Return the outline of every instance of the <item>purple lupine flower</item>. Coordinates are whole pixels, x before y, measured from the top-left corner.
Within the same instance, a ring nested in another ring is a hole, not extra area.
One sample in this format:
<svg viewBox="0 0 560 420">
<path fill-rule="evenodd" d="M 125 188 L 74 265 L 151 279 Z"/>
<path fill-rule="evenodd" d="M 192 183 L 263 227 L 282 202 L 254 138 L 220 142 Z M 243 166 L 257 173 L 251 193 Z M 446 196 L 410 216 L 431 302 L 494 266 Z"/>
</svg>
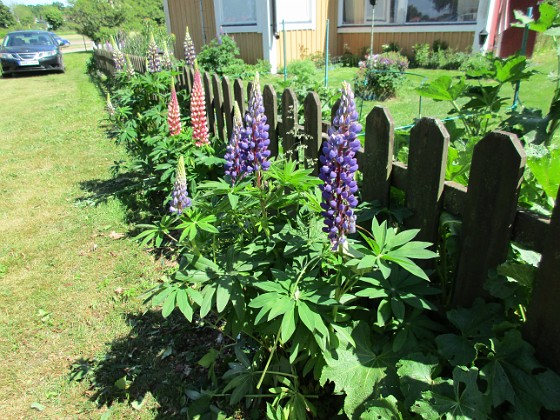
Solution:
<svg viewBox="0 0 560 420">
<path fill-rule="evenodd" d="M 240 147 L 244 154 L 244 164 L 242 169 L 247 173 L 257 172 L 257 185 L 260 186 L 261 171 L 267 171 L 271 163 L 267 160 L 270 155 L 268 148 L 270 142 L 268 132 L 270 126 L 266 123 L 267 119 L 264 113 L 263 98 L 260 90 L 259 75 L 257 71 L 250 95 L 249 105 L 249 109 L 245 116 L 245 124 L 246 128 L 242 131 L 242 137 L 240 143 Z"/>
<path fill-rule="evenodd" d="M 325 219 L 323 231 L 327 233 L 332 245 L 332 250 L 336 251 L 345 240 L 346 234 L 355 232 L 356 219 L 353 209 L 359 204 L 354 194 L 359 190 L 353 176 L 358 168 L 355 154 L 360 148 L 360 143 L 356 135 L 363 129 L 359 123 L 354 100 L 354 96 L 350 86 L 347 82 L 343 82 L 341 102 L 334 118 L 332 126 L 329 130 L 329 139 L 324 142 L 320 159 L 321 167 L 319 177 L 324 183 L 321 187 L 323 201 L 321 205 L 323 210 L 321 214 Z"/>
<path fill-rule="evenodd" d="M 123 71 L 123 70 L 125 66 L 125 57 L 121 50 L 119 48 L 114 38 L 111 36 L 110 41 L 111 39 L 112 55 L 114 63 L 115 71 L 119 72 Z"/>
<path fill-rule="evenodd" d="M 231 178 L 232 186 L 239 179 L 241 179 L 243 175 L 243 153 L 240 144 L 242 138 L 243 126 L 243 122 L 238 103 L 235 100 L 234 107 L 233 126 L 231 138 L 226 150 L 224 168 L 225 166 L 225 174 Z"/>
<path fill-rule="evenodd" d="M 162 70 L 160 59 L 158 51 L 158 47 L 156 43 L 152 32 L 150 35 L 150 40 L 148 45 L 147 56 L 147 69 L 150 73 L 154 73 L 159 72 Z"/>
<path fill-rule="evenodd" d="M 190 35 L 189 30 L 187 25 L 185 35 L 184 44 L 185 62 L 187 65 L 194 66 L 194 62 L 196 58 L 195 47 L 194 49 L 194 44 Z"/>
<path fill-rule="evenodd" d="M 177 164 L 176 177 L 174 184 L 171 203 L 169 208 L 171 213 L 175 213 L 178 215 L 182 214 L 184 210 L 192 204 L 191 200 L 188 196 L 185 167 L 184 163 L 184 159 L 182 155 L 181 155 L 178 160 Z"/>
</svg>

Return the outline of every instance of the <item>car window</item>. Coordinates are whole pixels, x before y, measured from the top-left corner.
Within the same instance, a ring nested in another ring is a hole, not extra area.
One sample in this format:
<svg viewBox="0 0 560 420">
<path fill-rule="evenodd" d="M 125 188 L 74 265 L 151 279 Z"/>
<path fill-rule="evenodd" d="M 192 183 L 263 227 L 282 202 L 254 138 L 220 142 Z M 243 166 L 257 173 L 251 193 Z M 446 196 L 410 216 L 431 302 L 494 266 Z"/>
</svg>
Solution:
<svg viewBox="0 0 560 420">
<path fill-rule="evenodd" d="M 4 43 L 5 46 L 13 47 L 22 46 L 34 45 L 53 46 L 55 45 L 54 41 L 51 36 L 46 34 L 28 33 L 23 33 L 15 35 L 8 35 L 5 40 Z"/>
</svg>

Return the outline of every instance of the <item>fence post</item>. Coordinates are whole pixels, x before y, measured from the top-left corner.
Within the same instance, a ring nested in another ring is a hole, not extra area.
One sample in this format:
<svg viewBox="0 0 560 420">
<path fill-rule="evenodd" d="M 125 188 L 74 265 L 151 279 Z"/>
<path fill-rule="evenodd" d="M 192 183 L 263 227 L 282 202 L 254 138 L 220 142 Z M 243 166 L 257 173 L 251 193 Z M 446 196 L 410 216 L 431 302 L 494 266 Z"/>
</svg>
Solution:
<svg viewBox="0 0 560 420">
<path fill-rule="evenodd" d="M 272 86 L 268 84 L 264 86 L 263 95 L 263 104 L 265 112 L 267 119 L 267 123 L 269 126 L 269 137 L 270 143 L 268 147 L 271 153 L 271 156 L 278 156 L 278 121 L 277 100 L 277 96 L 275 91 Z"/>
<path fill-rule="evenodd" d="M 537 357 L 546 365 L 560 373 L 560 289 L 559 275 L 560 271 L 560 188 L 557 194 L 555 206 L 550 222 L 549 228 L 544 238 L 542 257 L 536 277 L 530 305 L 528 311 L 524 334 L 535 347 Z"/>
<path fill-rule="evenodd" d="M 203 82 L 205 93 L 205 102 L 208 121 L 208 127 L 210 135 L 215 133 L 215 116 L 213 108 L 213 98 L 211 78 L 210 74 L 206 71 L 203 76 Z"/>
<path fill-rule="evenodd" d="M 322 142 L 322 111 L 320 99 L 316 92 L 309 92 L 304 102 L 304 125 L 305 137 L 304 141 L 306 146 L 305 155 L 307 159 L 312 159 L 313 163 L 313 175 L 317 175 L 319 170 L 319 164 L 318 160 L 320 147 Z"/>
<path fill-rule="evenodd" d="M 441 121 L 430 118 L 421 118 L 411 130 L 407 174 L 406 207 L 413 211 L 412 216 L 405 220 L 405 227 L 410 228 L 416 228 L 420 229 L 417 240 L 430 242 L 435 244 L 437 240 L 440 215 L 441 211 L 449 142 L 449 135 Z"/>
<path fill-rule="evenodd" d="M 526 156 L 521 144 L 514 134 L 497 131 L 489 134 L 475 146 L 467 191 L 465 210 L 463 214 L 463 236 L 453 300 L 456 305 L 470 306 L 477 297 L 485 295 L 483 285 L 488 276 L 488 270 L 503 262 L 506 258 L 517 204 L 518 193 L 526 161 Z"/>
<path fill-rule="evenodd" d="M 296 140 L 296 132 L 298 125 L 298 102 L 294 91 L 290 88 L 284 90 L 282 97 L 282 133 L 280 133 L 283 140 L 283 146 L 284 152 L 293 151 Z"/>
<path fill-rule="evenodd" d="M 364 201 L 371 201 L 376 200 L 380 201 L 382 206 L 388 207 L 389 203 L 390 179 L 392 168 L 394 141 L 394 121 L 388 109 L 377 106 L 371 110 L 366 119 L 364 147 L 364 155 L 361 161 L 361 169 L 364 179 L 362 191 Z"/>
<path fill-rule="evenodd" d="M 194 72 L 192 67 L 188 66 L 185 71 L 187 85 L 187 89 L 190 96 L 192 92 L 192 91 L 194 76 Z"/>
<path fill-rule="evenodd" d="M 233 99 L 231 85 L 229 80 L 227 76 L 223 76 L 222 79 L 223 103 L 223 108 L 228 142 L 231 137 L 233 125 Z"/>
<path fill-rule="evenodd" d="M 248 106 L 250 106 L 249 102 L 251 101 L 251 96 L 254 84 L 254 82 L 253 81 L 249 81 L 247 84 L 247 89 L 246 87 L 247 95 L 247 100 Z"/>
<path fill-rule="evenodd" d="M 224 125 L 223 104 L 223 100 L 220 77 L 215 73 L 212 78 L 213 84 L 213 91 L 214 95 L 213 100 L 213 106 L 215 111 L 217 127 L 217 134 L 220 140 L 224 141 L 224 131 L 225 123 Z"/>
<path fill-rule="evenodd" d="M 234 82 L 234 97 L 238 104 L 242 117 L 244 116 L 246 109 L 245 93 L 243 88 L 243 84 L 241 80 L 242 79 L 236 79 Z"/>
</svg>

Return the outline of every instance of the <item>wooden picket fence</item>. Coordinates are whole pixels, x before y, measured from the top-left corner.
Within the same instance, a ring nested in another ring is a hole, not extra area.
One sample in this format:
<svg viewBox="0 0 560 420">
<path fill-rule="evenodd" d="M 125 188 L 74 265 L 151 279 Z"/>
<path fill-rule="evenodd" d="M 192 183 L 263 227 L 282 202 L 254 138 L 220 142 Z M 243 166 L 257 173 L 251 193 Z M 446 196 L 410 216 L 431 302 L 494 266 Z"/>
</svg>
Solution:
<svg viewBox="0 0 560 420">
<path fill-rule="evenodd" d="M 406 205 L 413 213 L 405 222 L 406 227 L 421 229 L 417 239 L 434 243 L 438 242 L 440 217 L 444 211 L 462 219 L 462 228 L 460 254 L 454 288 L 453 304 L 469 307 L 477 297 L 487 297 L 483 285 L 488 276 L 488 271 L 506 260 L 510 240 L 543 255 L 537 274 L 524 332 L 526 338 L 536 347 L 537 357 L 560 374 L 560 189 L 557 196 L 556 203 L 551 219 L 543 217 L 517 207 L 517 202 L 526 162 L 526 154 L 516 135 L 500 131 L 491 132 L 478 142 L 473 153 L 468 187 L 444 180 L 450 136 L 440 120 L 433 118 L 421 118 L 411 130 L 408 163 L 404 164 L 393 159 L 394 141 L 394 121 L 388 109 L 378 106 L 367 115 L 363 150 L 358 155 L 358 163 L 363 176 L 362 199 L 369 202 L 376 200 L 386 207 L 389 203 L 390 189 L 394 187 L 404 192 Z M 302 126 L 298 123 L 298 101 L 292 88 L 282 92 L 280 116 L 277 105 L 277 94 L 272 86 L 266 84 L 263 91 L 264 108 L 270 128 L 269 133 L 271 154 L 277 156 L 280 144 L 284 151 L 292 150 L 296 144 L 306 144 L 306 157 L 316 160 L 331 122 L 322 121 L 321 103 L 316 92 L 310 92 L 305 99 Z M 202 78 L 204 83 L 209 131 L 225 142 L 232 134 L 233 105 L 236 100 L 243 114 L 247 106 L 247 99 L 251 83 L 245 89 L 241 79 L 231 82 L 228 78 L 205 73 Z M 178 88 L 192 92 L 193 70 L 186 67 L 176 82 Z M 105 71 L 111 73 L 109 60 L 100 56 L 99 62 L 106 66 Z"/>
<path fill-rule="evenodd" d="M 115 68 L 114 63 L 113 56 L 112 52 L 104 49 L 99 48 L 94 50 L 94 57 L 96 68 L 103 72 L 109 76 L 113 76 L 115 73 Z M 146 72 L 146 61 L 145 57 L 137 56 L 133 55 L 129 55 L 128 57 L 132 64 L 134 69 L 138 73 L 142 73 Z"/>
</svg>

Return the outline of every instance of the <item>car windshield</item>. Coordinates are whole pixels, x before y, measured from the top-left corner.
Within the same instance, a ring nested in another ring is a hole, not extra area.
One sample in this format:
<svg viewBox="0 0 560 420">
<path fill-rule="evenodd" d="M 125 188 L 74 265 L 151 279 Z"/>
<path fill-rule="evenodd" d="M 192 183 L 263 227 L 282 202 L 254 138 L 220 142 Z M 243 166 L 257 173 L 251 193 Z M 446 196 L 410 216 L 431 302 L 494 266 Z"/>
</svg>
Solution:
<svg viewBox="0 0 560 420">
<path fill-rule="evenodd" d="M 24 33 L 10 34 L 7 35 L 4 41 L 4 46 L 8 47 L 29 46 L 35 46 L 39 45 L 48 46 L 56 46 L 51 36 L 47 34 L 35 33 Z"/>
</svg>

